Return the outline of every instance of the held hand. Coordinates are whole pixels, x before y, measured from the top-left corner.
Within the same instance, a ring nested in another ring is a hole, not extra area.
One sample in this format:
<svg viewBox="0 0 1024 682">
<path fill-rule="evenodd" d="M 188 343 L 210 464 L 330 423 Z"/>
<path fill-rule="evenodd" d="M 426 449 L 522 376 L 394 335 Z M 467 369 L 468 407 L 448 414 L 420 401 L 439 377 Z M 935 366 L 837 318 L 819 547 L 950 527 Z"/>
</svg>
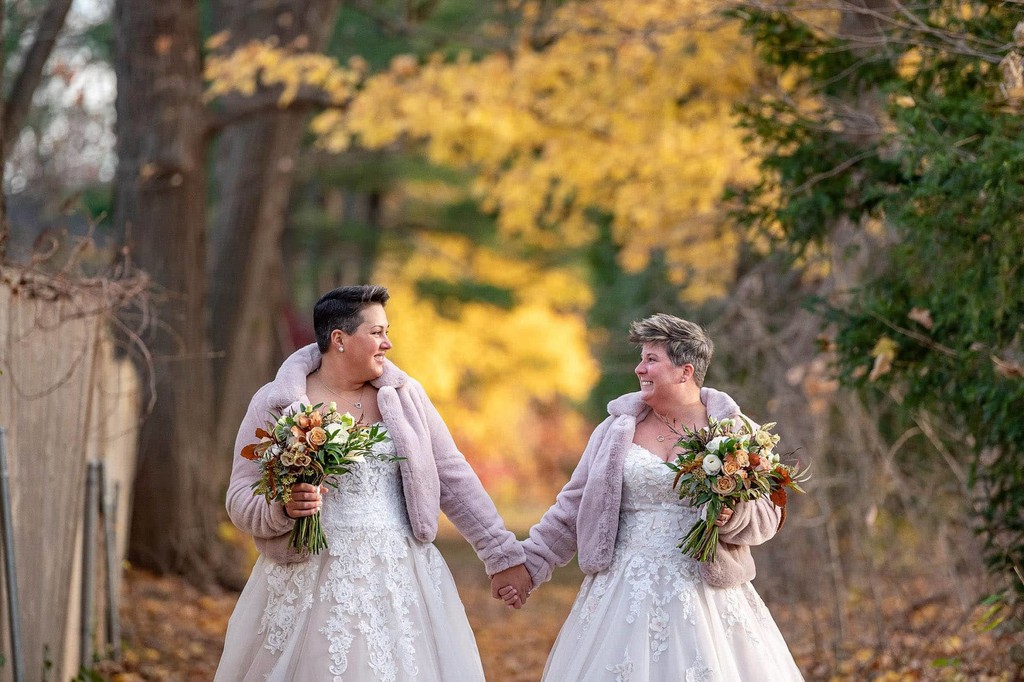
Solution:
<svg viewBox="0 0 1024 682">
<path fill-rule="evenodd" d="M 731 518 L 733 514 L 733 510 L 727 507 L 724 507 L 714 522 L 714 525 L 721 527 L 725 525 Z"/>
<path fill-rule="evenodd" d="M 532 588 L 532 580 L 523 563 L 500 572 L 492 576 L 491 581 L 493 598 L 500 599 L 512 608 L 519 609 L 526 603 Z"/>
<path fill-rule="evenodd" d="M 501 598 L 507 606 L 518 609 L 522 607 L 522 602 L 519 598 L 517 590 L 510 585 L 509 586 L 501 587 L 498 591 Z"/>
<path fill-rule="evenodd" d="M 326 487 L 321 486 L 319 489 L 314 485 L 306 483 L 297 483 L 292 486 L 291 495 L 292 501 L 283 506 L 286 516 L 295 519 L 316 514 L 322 506 L 322 494 L 327 492 Z"/>
</svg>

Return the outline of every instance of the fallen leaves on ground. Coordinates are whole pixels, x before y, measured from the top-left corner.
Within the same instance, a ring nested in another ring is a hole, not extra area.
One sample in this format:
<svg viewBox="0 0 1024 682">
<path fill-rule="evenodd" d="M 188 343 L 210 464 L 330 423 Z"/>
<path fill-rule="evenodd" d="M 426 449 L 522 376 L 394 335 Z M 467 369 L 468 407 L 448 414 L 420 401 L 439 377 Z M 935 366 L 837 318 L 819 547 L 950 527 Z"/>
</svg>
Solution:
<svg viewBox="0 0 1024 682">
<path fill-rule="evenodd" d="M 983 608 L 965 609 L 953 594 L 930 594 L 924 581 L 914 589 L 874 604 L 851 602 L 845 616 L 846 638 L 842 647 L 831 646 L 837 626 L 835 609 L 828 603 L 779 605 L 767 601 L 808 681 L 871 680 L 877 682 L 935 681 L 1007 682 L 1024 679 L 1024 637 L 1017 633 L 983 629 Z M 96 670 L 114 682 L 149 680 L 211 681 L 219 659 L 228 620 L 238 596 L 233 592 L 203 593 L 178 578 L 129 569 L 125 577 L 122 601 L 123 656 L 121 664 L 105 661 Z M 454 576 L 476 636 L 488 681 L 522 682 L 539 680 L 549 651 L 576 595 L 581 575 L 573 565 L 556 571 L 555 580 L 536 591 L 525 609 L 515 611 L 492 599 L 482 566 L 462 540 L 439 542 Z"/>
</svg>

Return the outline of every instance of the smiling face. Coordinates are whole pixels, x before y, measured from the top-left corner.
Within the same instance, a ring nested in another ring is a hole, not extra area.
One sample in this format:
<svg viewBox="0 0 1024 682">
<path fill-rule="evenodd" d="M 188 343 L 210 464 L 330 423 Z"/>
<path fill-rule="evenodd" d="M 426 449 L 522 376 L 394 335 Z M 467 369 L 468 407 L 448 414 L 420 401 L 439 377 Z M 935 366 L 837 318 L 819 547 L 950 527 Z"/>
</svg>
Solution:
<svg viewBox="0 0 1024 682">
<path fill-rule="evenodd" d="M 675 392 L 679 390 L 683 380 L 688 374 L 687 367 L 692 373 L 692 366 L 685 364 L 681 367 L 675 366 L 670 359 L 664 345 L 660 343 L 646 343 L 642 346 L 640 363 L 635 367 L 635 372 L 640 382 L 640 390 L 642 399 L 646 402 L 663 402 L 671 399 Z"/>
<path fill-rule="evenodd" d="M 386 353 L 392 346 L 388 336 L 389 324 L 384 307 L 379 304 L 371 304 L 360 312 L 361 323 L 351 335 L 341 330 L 334 330 L 333 335 L 336 336 L 345 349 L 344 355 L 349 367 L 355 371 L 364 382 L 379 378 L 384 372 L 384 360 Z"/>
</svg>

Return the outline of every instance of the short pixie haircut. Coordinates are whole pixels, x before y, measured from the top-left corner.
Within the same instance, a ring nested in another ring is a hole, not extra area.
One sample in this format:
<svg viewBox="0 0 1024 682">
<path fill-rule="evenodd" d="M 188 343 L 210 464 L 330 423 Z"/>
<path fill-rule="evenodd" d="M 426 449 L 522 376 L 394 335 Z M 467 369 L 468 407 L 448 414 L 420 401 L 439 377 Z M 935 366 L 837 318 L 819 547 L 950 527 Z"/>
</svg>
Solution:
<svg viewBox="0 0 1024 682">
<path fill-rule="evenodd" d="M 662 344 L 665 348 L 669 358 L 675 366 L 680 367 L 688 363 L 694 367 L 694 380 L 697 386 L 702 386 L 714 351 L 714 344 L 704 329 L 695 323 L 663 313 L 658 313 L 639 321 L 631 323 L 629 334 L 629 342 L 639 345 L 650 343 Z"/>
<path fill-rule="evenodd" d="M 357 285 L 337 288 L 324 294 L 316 303 L 313 310 L 313 321 L 317 344 L 322 354 L 330 347 L 330 334 L 335 329 L 339 329 L 348 334 L 353 334 L 362 322 L 361 311 L 372 304 L 385 305 L 391 296 L 385 287 L 376 285 Z"/>
</svg>

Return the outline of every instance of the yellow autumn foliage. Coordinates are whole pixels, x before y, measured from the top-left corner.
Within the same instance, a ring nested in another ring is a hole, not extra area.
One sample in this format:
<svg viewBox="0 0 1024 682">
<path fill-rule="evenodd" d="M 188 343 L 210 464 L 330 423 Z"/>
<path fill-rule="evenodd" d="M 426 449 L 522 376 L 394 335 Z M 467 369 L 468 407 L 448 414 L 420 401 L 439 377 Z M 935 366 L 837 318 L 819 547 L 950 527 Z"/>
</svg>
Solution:
<svg viewBox="0 0 1024 682">
<path fill-rule="evenodd" d="M 622 245 L 621 264 L 632 272 L 646 267 L 653 252 L 666 253 L 671 277 L 686 298 L 697 300 L 723 293 L 733 271 L 735 236 L 721 228 L 720 199 L 725 186 L 754 180 L 753 162 L 731 110 L 755 83 L 755 59 L 737 24 L 720 16 L 720 3 L 676 0 L 602 0 L 567 2 L 552 9 L 530 0 L 519 4 L 524 21 L 511 49 L 471 59 L 467 56 L 449 62 L 437 55 L 420 64 L 411 56 L 395 57 L 388 71 L 365 78 L 362 59 L 343 66 L 323 56 L 256 42 L 207 59 L 208 98 L 235 92 L 251 95 L 259 86 L 280 87 L 280 104 L 287 105 L 303 85 L 324 90 L 331 101 L 348 106 L 326 110 L 311 125 L 324 147 L 341 153 L 355 144 L 374 149 L 409 140 L 420 141 L 428 158 L 436 164 L 472 169 L 477 175 L 473 188 L 484 209 L 495 212 L 502 233 L 538 247 L 556 249 L 588 243 L 594 236 L 593 210 L 611 216 L 614 237 Z M 221 47 L 225 38 L 215 35 L 210 45 Z"/>
<path fill-rule="evenodd" d="M 732 272 L 734 237 L 720 226 L 719 201 L 726 184 L 751 181 L 754 170 L 730 109 L 750 88 L 755 78 L 753 57 L 735 25 L 714 14 L 715 2 L 597 0 L 565 3 L 540 25 L 525 25 L 513 51 L 448 62 L 436 57 L 413 69 L 407 60 L 367 80 L 347 110 L 324 112 L 313 121 L 313 129 L 327 148 L 342 152 L 354 143 L 374 149 L 409 139 L 422 141 L 425 154 L 436 164 L 472 168 L 478 176 L 474 188 L 485 209 L 495 211 L 502 233 L 544 249 L 586 244 L 595 236 L 590 210 L 610 214 L 623 266 L 632 271 L 644 268 L 655 250 L 667 253 L 672 281 L 689 286 L 683 294 L 694 300 L 723 293 Z M 534 47 L 540 33 L 544 47 Z"/>
<path fill-rule="evenodd" d="M 534 473 L 541 460 L 580 455 L 590 427 L 576 413 L 559 411 L 556 424 L 548 410 L 563 401 L 583 401 L 596 381 L 599 371 L 590 353 L 583 312 L 591 305 L 591 292 L 584 282 L 567 270 L 544 270 L 458 236 L 422 235 L 415 237 L 408 257 L 385 256 L 374 279 L 387 284 L 392 295 L 388 308 L 394 361 L 424 385 L 464 452 L 469 456 L 492 494 L 502 498 L 501 485 L 508 487 L 505 498 L 520 497 L 530 489 L 547 494 L 550 481 L 534 481 Z M 509 309 L 482 302 L 432 301 L 417 293 L 416 282 L 433 279 L 454 282 L 465 279 L 514 291 L 516 304 Z M 547 443 L 543 433 L 555 430 L 559 440 Z M 537 426 L 545 420 L 547 429 Z"/>
</svg>

